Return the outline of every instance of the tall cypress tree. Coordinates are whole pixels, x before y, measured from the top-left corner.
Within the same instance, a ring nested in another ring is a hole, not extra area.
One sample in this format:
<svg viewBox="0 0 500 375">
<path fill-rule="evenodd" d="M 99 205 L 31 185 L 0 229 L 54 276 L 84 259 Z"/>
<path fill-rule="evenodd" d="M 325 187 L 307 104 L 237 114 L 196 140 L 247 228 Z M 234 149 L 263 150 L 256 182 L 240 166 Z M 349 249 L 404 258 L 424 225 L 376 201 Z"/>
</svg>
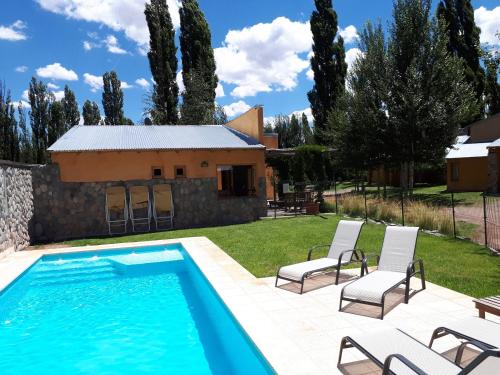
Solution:
<svg viewBox="0 0 500 375">
<path fill-rule="evenodd" d="M 480 28 L 476 26 L 474 18 L 474 10 L 470 0 L 441 0 L 438 6 L 437 13 L 440 21 L 445 23 L 442 27 L 446 28 L 448 39 L 448 51 L 453 55 L 462 59 L 464 63 L 464 71 L 467 82 L 472 85 L 475 92 L 475 96 L 478 103 L 483 103 L 484 83 L 484 72 L 480 64 L 481 49 L 480 46 Z M 480 112 L 476 114 L 475 118 L 466 119 L 462 125 L 466 125 L 475 120 L 483 117 L 484 113 L 484 105 L 480 105 Z"/>
<path fill-rule="evenodd" d="M 213 115 L 215 108 L 215 99 L 216 95 L 215 91 L 218 83 L 218 78 L 216 74 L 216 65 L 213 50 L 211 43 L 211 33 L 207 21 L 196 0 L 182 0 L 182 6 L 180 10 L 180 47 L 182 55 L 182 72 L 185 91 L 183 97 L 182 114 L 186 115 L 188 119 L 182 119 L 182 123 L 202 124 L 209 119 L 213 119 Z"/>
<path fill-rule="evenodd" d="M 312 14 L 310 22 L 313 39 L 313 51 L 314 55 L 311 59 L 311 66 L 314 73 L 314 87 L 308 94 L 308 96 L 315 121 L 315 136 L 318 144 L 325 144 L 328 142 L 325 136 L 325 132 L 327 132 L 327 118 L 330 112 L 334 111 L 338 102 L 344 91 L 345 80 L 347 72 L 347 65 L 345 61 L 345 53 L 343 39 L 340 35 L 337 36 L 338 29 L 337 20 L 337 15 L 332 6 L 332 0 L 315 0 L 316 9 Z"/>
<path fill-rule="evenodd" d="M 301 127 L 299 123 L 299 121 L 296 115 L 292 114 L 288 131 L 288 137 L 289 147 L 297 147 L 303 143 L 301 138 Z"/>
<path fill-rule="evenodd" d="M 64 89 L 64 96 L 61 101 L 63 107 L 64 113 L 65 125 L 64 129 L 66 132 L 70 128 L 79 124 L 80 118 L 80 114 L 77 101 L 74 92 L 66 85 Z"/>
<path fill-rule="evenodd" d="M 107 72 L 103 75 L 103 85 L 102 104 L 104 109 L 105 119 L 105 125 L 121 125 L 126 122 L 124 117 L 123 108 L 123 92 L 121 88 L 121 83 L 115 71 Z"/>
<path fill-rule="evenodd" d="M 314 136 L 310 126 L 308 118 L 306 114 L 302 112 L 301 121 L 301 131 L 304 145 L 305 144 L 313 144 L 314 142 Z"/>
<path fill-rule="evenodd" d="M 83 112 L 82 110 L 84 121 L 84 125 L 99 125 L 101 118 L 100 111 L 97 103 L 86 100 L 83 107 Z"/>
<path fill-rule="evenodd" d="M 50 96 L 45 84 L 33 77 L 30 82 L 28 94 L 31 108 L 30 115 L 30 119 L 33 141 L 34 162 L 40 164 L 46 163 L 48 159 L 46 150 L 48 146 L 47 133 L 47 128 L 50 118 L 49 114 Z"/>
<path fill-rule="evenodd" d="M 146 4 L 145 9 L 145 13 L 150 35 L 150 50 L 148 53 L 149 64 L 155 83 L 153 87 L 152 97 L 153 107 L 151 113 L 151 118 L 154 124 L 177 124 L 178 120 L 178 108 L 177 110 L 179 89 L 176 80 L 177 69 L 178 65 L 176 53 L 177 49 L 175 45 L 175 32 L 166 0 L 151 0 L 151 4 Z"/>
</svg>

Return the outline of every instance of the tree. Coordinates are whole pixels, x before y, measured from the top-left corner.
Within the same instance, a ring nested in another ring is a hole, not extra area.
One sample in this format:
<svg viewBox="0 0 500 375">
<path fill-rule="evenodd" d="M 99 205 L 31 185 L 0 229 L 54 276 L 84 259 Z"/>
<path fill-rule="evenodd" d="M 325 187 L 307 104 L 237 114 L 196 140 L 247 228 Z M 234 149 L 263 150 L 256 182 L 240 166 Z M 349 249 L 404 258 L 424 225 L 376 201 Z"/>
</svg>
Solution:
<svg viewBox="0 0 500 375">
<path fill-rule="evenodd" d="M 119 125 L 124 124 L 125 120 L 123 110 L 123 92 L 121 88 L 121 83 L 115 71 L 107 72 L 103 75 L 103 85 L 102 104 L 104 109 L 105 119 L 105 125 Z"/>
<path fill-rule="evenodd" d="M 215 106 L 216 89 L 218 84 L 218 78 L 215 72 L 216 66 L 213 49 L 211 43 L 211 33 L 207 21 L 196 0 L 182 0 L 182 6 L 180 9 L 180 46 L 182 57 L 182 73 L 185 90 L 183 97 L 182 112 L 189 115 L 189 120 L 182 119 L 182 123 L 199 124 L 203 124 L 206 119 L 212 119 Z"/>
<path fill-rule="evenodd" d="M 311 108 L 315 121 L 315 137 L 318 144 L 326 144 L 325 133 L 328 133 L 327 124 L 327 118 L 329 113 L 334 110 L 339 99 L 343 94 L 347 69 L 343 39 L 340 35 L 338 36 L 337 14 L 333 9 L 331 0 L 315 0 L 316 9 L 312 14 L 310 22 L 313 39 L 313 55 L 311 59 L 311 67 L 314 74 L 314 85 L 312 90 L 308 94 L 308 98 L 311 104 Z"/>
<path fill-rule="evenodd" d="M 178 99 L 179 89 L 176 80 L 177 68 L 178 64 L 176 55 L 177 49 L 175 45 L 175 32 L 166 0 L 152 0 L 150 4 L 146 3 L 145 10 L 145 14 L 150 36 L 150 50 L 148 54 L 149 65 L 155 82 L 153 87 L 152 98 L 153 106 L 151 112 L 151 118 L 154 124 L 177 124 L 178 120 Z"/>
<path fill-rule="evenodd" d="M 387 104 L 389 116 L 389 125 L 393 130 L 391 135 L 395 143 L 392 152 L 392 159 L 401 162 L 401 187 L 413 188 L 413 172 L 415 163 L 442 160 L 448 148 L 455 142 L 459 124 L 477 113 L 478 108 L 472 87 L 466 82 L 462 61 L 448 52 L 448 40 L 446 29 L 435 20 L 431 23 L 429 16 L 431 0 L 395 0 L 388 52 L 388 73 L 391 78 L 389 82 Z"/>
<path fill-rule="evenodd" d="M 83 111 L 84 125 L 96 125 L 100 124 L 101 118 L 100 111 L 97 103 L 86 100 L 83 107 Z"/>
<path fill-rule="evenodd" d="M 17 125 L 14 106 L 11 98 L 10 91 L 6 89 L 4 82 L 0 86 L 0 159 L 15 161 L 19 161 L 19 149 Z"/>
<path fill-rule="evenodd" d="M 302 144 L 301 127 L 299 123 L 299 121 L 296 115 L 292 114 L 290 121 L 290 124 L 288 130 L 288 143 L 289 147 L 295 148 Z"/>
<path fill-rule="evenodd" d="M 18 120 L 19 134 L 19 143 L 20 153 L 19 160 L 24 163 L 33 163 L 33 152 L 32 145 L 31 134 L 27 126 L 26 117 L 26 112 L 23 106 L 22 102 L 19 102 L 18 109 L 18 114 L 19 122 Z"/>
<path fill-rule="evenodd" d="M 265 123 L 264 128 L 264 133 L 269 134 L 275 133 L 275 131 L 271 122 L 269 122 L 269 121 Z"/>
<path fill-rule="evenodd" d="M 274 132 L 278 134 L 278 148 L 290 148 L 291 146 L 289 140 L 288 134 L 290 125 L 290 117 L 287 115 L 278 115 L 274 117 Z"/>
<path fill-rule="evenodd" d="M 49 108 L 49 120 L 47 132 L 48 142 L 49 146 L 53 144 L 65 133 L 66 127 L 65 111 L 64 104 L 60 101 L 56 101 L 52 94 L 52 102 Z"/>
<path fill-rule="evenodd" d="M 48 159 L 47 154 L 48 139 L 47 138 L 47 128 L 50 118 L 49 114 L 50 96 L 45 84 L 33 77 L 30 82 L 28 93 L 31 108 L 30 115 L 30 119 L 33 141 L 34 162 L 40 164 L 46 163 Z"/>
<path fill-rule="evenodd" d="M 464 71 L 467 82 L 472 85 L 475 94 L 475 98 L 478 103 L 483 103 L 484 81 L 484 72 L 480 64 L 481 49 L 480 46 L 480 28 L 476 26 L 474 18 L 474 9 L 470 0 L 441 0 L 437 9 L 438 20 L 446 31 L 448 38 L 447 49 L 454 56 L 462 59 L 464 64 Z M 481 104 L 480 111 L 476 113 L 474 118 L 465 118 L 461 125 L 467 125 L 471 122 L 483 117 L 484 109 Z"/>
<path fill-rule="evenodd" d="M 80 120 L 80 114 L 77 101 L 74 92 L 66 85 L 64 89 L 64 96 L 61 101 L 62 107 L 63 107 L 65 123 L 64 130 L 65 131 L 69 130 L 70 128 L 79 124 Z"/>
<path fill-rule="evenodd" d="M 224 109 L 224 107 L 218 104 L 215 106 L 214 119 L 213 123 L 217 125 L 223 125 L 227 124 L 228 120 L 228 117 Z"/>
<path fill-rule="evenodd" d="M 485 88 L 485 94 L 486 114 L 490 116 L 494 115 L 500 112 L 500 84 L 498 83 L 499 67 L 499 63 L 498 59 L 488 58 L 485 62 L 486 69 Z"/>
<path fill-rule="evenodd" d="M 301 120 L 301 124 L 302 142 L 307 145 L 312 144 L 314 144 L 314 135 L 311 129 L 307 115 L 304 113 L 302 113 Z"/>
</svg>

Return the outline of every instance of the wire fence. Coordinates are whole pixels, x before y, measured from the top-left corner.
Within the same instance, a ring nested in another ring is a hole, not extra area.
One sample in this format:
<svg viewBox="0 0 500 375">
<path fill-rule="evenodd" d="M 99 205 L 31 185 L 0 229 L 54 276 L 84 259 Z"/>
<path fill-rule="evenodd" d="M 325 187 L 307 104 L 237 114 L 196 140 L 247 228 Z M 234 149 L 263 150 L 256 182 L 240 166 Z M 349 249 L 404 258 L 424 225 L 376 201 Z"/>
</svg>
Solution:
<svg viewBox="0 0 500 375">
<path fill-rule="evenodd" d="M 426 230 L 431 231 L 458 238 L 466 238 L 483 245 L 500 254 L 500 195 L 465 192 L 455 193 L 438 191 L 434 189 L 420 190 L 413 194 L 405 190 L 398 188 L 383 189 L 362 184 L 350 185 L 347 189 L 344 184 L 339 185 L 333 181 L 322 184 L 325 190 L 318 194 L 314 186 L 307 186 L 303 184 L 297 184 L 298 190 L 285 184 L 285 192 L 281 191 L 276 195 L 282 198 L 271 205 L 271 215 L 277 216 L 290 215 L 315 214 L 319 212 L 320 207 L 315 201 L 322 197 L 323 202 L 321 210 L 376 221 L 404 225 L 414 225 Z"/>
</svg>

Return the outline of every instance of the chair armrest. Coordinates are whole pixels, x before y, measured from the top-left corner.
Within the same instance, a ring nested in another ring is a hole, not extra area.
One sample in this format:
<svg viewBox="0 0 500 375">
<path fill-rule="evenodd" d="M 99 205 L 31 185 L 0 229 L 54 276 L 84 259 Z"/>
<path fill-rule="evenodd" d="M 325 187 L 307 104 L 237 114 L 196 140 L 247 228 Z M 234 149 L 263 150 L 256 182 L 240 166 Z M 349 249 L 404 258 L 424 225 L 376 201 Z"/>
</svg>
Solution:
<svg viewBox="0 0 500 375">
<path fill-rule="evenodd" d="M 457 350 L 457 351 L 455 359 L 455 364 L 460 367 L 462 367 L 460 365 L 462 361 L 463 352 L 467 346 L 474 346 L 483 352 L 487 352 L 490 348 L 474 340 L 468 340 L 470 341 L 465 341 L 461 343 Z"/>
<path fill-rule="evenodd" d="M 462 371 L 458 374 L 461 374 L 459 375 L 472 373 L 474 369 L 478 366 L 486 359 L 491 356 L 494 357 L 500 358 L 500 350 L 498 349 L 490 349 L 485 351 L 484 351 L 477 356 L 471 363 L 464 367 Z"/>
<path fill-rule="evenodd" d="M 363 254 L 363 264 L 366 265 L 367 265 L 369 259 L 375 258 L 376 259 L 376 263 L 377 265 L 379 264 L 380 256 L 378 254 L 372 253 L 366 253 L 368 254 Z"/>
<path fill-rule="evenodd" d="M 346 250 L 340 253 L 339 258 L 339 265 L 342 260 L 344 256 L 345 255 L 349 253 L 353 253 L 353 254 L 356 258 L 357 261 L 362 261 L 365 257 L 365 255 L 363 251 L 358 249 L 349 249 L 351 250 Z M 358 251 L 361 255 L 361 258 L 358 253 Z"/>
<path fill-rule="evenodd" d="M 317 249 L 319 248 L 326 247 L 330 247 L 330 245 L 318 245 L 314 246 L 309 250 L 307 260 L 309 261 L 311 260 L 312 252 Z"/>
<path fill-rule="evenodd" d="M 419 375 L 426 375 L 426 372 L 425 372 L 408 359 L 402 355 L 400 354 L 392 354 L 388 356 L 384 362 L 383 373 L 381 374 L 386 375 L 387 375 L 391 374 L 390 367 L 392 360 L 394 359 L 398 360 L 413 371 L 414 372 Z"/>
<path fill-rule="evenodd" d="M 422 272 L 424 268 L 422 259 L 415 259 L 408 264 L 406 273 L 407 275 L 407 279 L 408 279 L 418 273 L 421 273 Z M 419 270 L 417 273 L 416 269 L 414 272 L 414 267 L 418 262 Z"/>
</svg>

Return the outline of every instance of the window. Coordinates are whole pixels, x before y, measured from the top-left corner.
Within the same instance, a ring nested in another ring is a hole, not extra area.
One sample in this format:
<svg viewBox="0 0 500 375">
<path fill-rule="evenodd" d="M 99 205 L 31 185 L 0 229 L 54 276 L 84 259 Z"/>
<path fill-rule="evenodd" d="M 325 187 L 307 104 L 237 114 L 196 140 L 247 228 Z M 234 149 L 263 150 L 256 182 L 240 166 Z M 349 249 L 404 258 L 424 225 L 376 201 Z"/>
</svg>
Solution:
<svg viewBox="0 0 500 375">
<path fill-rule="evenodd" d="M 454 181 L 459 181 L 460 174 L 459 163 L 455 162 L 451 164 L 451 180 Z"/>
<path fill-rule="evenodd" d="M 152 178 L 162 178 L 163 176 L 163 168 L 161 167 L 152 167 Z"/>
<path fill-rule="evenodd" d="M 218 184 L 218 191 L 221 196 L 248 196 L 255 195 L 255 177 L 254 166 L 218 166 L 217 170 Z"/>
<path fill-rule="evenodd" d="M 185 178 L 186 176 L 186 167 L 184 166 L 175 166 L 174 169 L 174 174 L 175 178 Z"/>
</svg>

